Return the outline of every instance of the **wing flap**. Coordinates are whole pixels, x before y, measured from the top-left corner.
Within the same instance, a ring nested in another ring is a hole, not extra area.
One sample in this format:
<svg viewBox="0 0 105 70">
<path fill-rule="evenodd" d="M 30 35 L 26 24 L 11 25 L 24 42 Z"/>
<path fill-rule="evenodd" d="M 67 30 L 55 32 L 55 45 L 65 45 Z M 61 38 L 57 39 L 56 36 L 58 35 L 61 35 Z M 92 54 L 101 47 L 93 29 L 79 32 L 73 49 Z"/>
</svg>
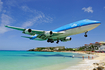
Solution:
<svg viewBox="0 0 105 70">
<path fill-rule="evenodd" d="M 42 34 L 46 31 L 40 30 L 33 30 L 32 28 L 32 32 L 34 32 L 36 34 Z"/>
</svg>

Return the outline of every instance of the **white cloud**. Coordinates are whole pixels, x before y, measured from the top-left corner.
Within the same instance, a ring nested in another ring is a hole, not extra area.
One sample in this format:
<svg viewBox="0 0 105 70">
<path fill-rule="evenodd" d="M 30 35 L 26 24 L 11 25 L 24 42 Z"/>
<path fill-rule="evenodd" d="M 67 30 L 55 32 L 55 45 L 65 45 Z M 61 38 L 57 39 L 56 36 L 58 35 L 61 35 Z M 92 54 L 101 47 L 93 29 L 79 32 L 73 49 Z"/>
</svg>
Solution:
<svg viewBox="0 0 105 70">
<path fill-rule="evenodd" d="M 1 0 L 0 0 L 0 13 L 2 10 L 3 5 L 2 7 L 3 3 Z"/>
<path fill-rule="evenodd" d="M 20 7 L 21 2 L 22 3 L 26 4 L 26 2 L 34 1 L 32 0 L 6 0 L 5 3 L 7 5 L 10 7 Z"/>
<path fill-rule="evenodd" d="M 43 17 L 40 15 L 37 16 L 31 19 L 30 20 L 23 23 L 22 27 L 27 27 L 31 26 L 35 23 L 36 23 L 37 20 Z"/>
<path fill-rule="evenodd" d="M 21 9 L 24 11 L 28 12 L 32 12 L 31 8 L 30 10 L 29 7 L 25 6 L 22 6 Z"/>
<path fill-rule="evenodd" d="M 45 14 L 40 11 L 35 10 L 31 10 L 30 8 L 26 6 L 22 6 L 21 9 L 26 12 L 30 12 L 32 14 L 30 19 L 27 21 L 23 23 L 22 27 L 23 27 L 27 28 L 25 27 L 33 26 L 34 24 L 38 25 L 36 24 L 44 23 L 42 22 L 48 23 L 52 22 L 53 19 L 50 17 L 45 15 Z"/>
<path fill-rule="evenodd" d="M 90 13 L 88 12 L 93 13 L 92 7 L 84 8 L 86 7 L 83 8 L 81 9 L 85 11 L 83 12 L 87 12 Z"/>
<path fill-rule="evenodd" d="M 12 18 L 5 14 L 3 14 L 1 15 L 1 19 L 0 30 L 0 34 L 4 33 L 8 31 L 8 27 L 7 29 L 4 25 L 8 25 L 9 24 L 14 20 Z"/>
<path fill-rule="evenodd" d="M 7 6 L 8 4 L 8 7 L 12 7 L 13 5 L 13 7 L 18 6 L 18 4 L 19 0 L 6 0 L 5 4 L 6 3 Z"/>
</svg>

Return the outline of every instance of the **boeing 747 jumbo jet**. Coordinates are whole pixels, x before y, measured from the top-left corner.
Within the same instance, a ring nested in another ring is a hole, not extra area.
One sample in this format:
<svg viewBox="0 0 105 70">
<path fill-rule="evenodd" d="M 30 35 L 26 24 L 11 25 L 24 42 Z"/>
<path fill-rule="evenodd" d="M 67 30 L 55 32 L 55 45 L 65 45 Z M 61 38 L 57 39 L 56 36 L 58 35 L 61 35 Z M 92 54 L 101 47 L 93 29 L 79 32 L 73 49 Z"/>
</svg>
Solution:
<svg viewBox="0 0 105 70">
<path fill-rule="evenodd" d="M 42 41 L 47 40 L 47 42 L 55 43 L 53 42 L 56 41 L 56 43 L 59 43 L 59 41 L 66 42 L 66 41 L 70 41 L 71 39 L 71 37 L 66 37 L 69 36 L 77 34 L 84 33 L 86 34 L 83 36 L 87 37 L 87 32 L 95 28 L 101 24 L 101 22 L 100 21 L 96 21 L 87 19 L 83 20 L 82 20 L 75 22 L 71 23 L 56 29 L 51 31 L 38 30 L 30 29 L 21 28 L 17 27 L 9 26 L 6 25 L 5 27 L 6 27 L 18 30 L 22 31 L 25 35 L 26 34 L 32 35 L 30 37 L 24 36 L 21 37 L 32 39 L 30 40 L 35 40 Z"/>
</svg>

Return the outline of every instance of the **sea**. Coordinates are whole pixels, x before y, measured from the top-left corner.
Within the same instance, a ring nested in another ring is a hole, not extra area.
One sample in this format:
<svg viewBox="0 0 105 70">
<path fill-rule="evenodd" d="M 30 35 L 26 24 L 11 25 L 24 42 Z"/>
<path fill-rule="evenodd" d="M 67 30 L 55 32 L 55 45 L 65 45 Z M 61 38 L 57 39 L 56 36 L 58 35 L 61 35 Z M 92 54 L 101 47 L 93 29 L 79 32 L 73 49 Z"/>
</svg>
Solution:
<svg viewBox="0 0 105 70">
<path fill-rule="evenodd" d="M 0 51 L 0 70 L 62 70 L 67 68 L 68 67 L 76 65 L 83 60 L 82 56 L 87 56 L 83 54 L 74 53 L 66 52 L 42 52 L 26 51 L 9 51 L 5 50 L 7 51 Z M 74 59 L 73 57 L 74 55 Z"/>
</svg>

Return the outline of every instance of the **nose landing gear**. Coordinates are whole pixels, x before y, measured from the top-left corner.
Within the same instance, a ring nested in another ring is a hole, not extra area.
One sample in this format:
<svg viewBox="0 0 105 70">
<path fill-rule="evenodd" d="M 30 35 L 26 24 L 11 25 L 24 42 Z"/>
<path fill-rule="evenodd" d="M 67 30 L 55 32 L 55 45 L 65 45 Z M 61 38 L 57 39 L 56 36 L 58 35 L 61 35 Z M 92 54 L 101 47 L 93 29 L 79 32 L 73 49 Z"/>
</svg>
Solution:
<svg viewBox="0 0 105 70">
<path fill-rule="evenodd" d="M 84 37 L 87 37 L 87 32 L 89 31 L 86 31 Z"/>
</svg>

